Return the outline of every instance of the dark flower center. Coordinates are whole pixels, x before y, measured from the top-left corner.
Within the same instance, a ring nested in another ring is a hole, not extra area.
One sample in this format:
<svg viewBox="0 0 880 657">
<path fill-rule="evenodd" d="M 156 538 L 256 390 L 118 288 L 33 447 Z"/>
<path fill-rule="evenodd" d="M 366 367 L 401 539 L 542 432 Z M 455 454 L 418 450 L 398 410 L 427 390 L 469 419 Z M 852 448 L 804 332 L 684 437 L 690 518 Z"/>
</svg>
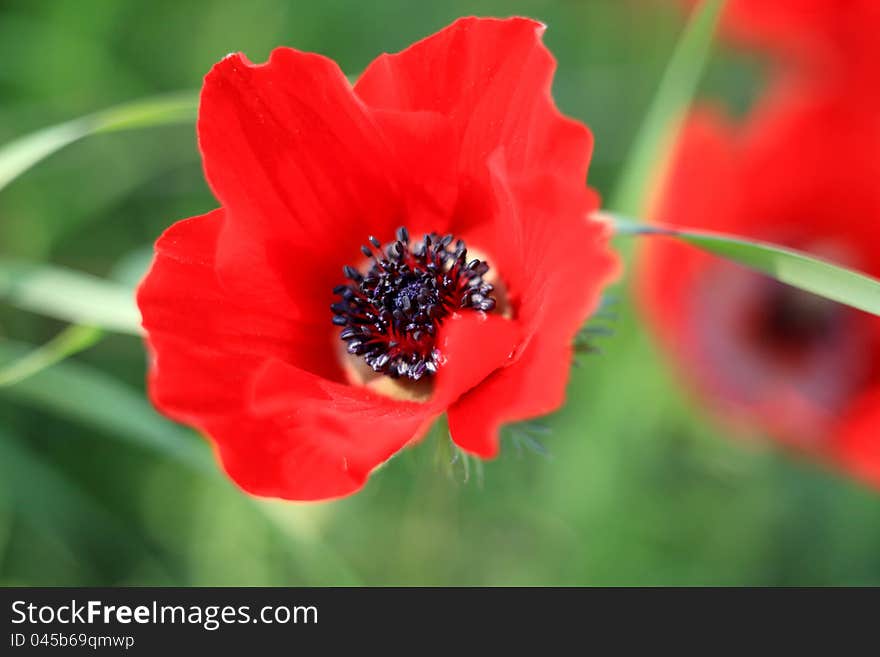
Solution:
<svg viewBox="0 0 880 657">
<path fill-rule="evenodd" d="M 761 346 L 769 350 L 780 358 L 795 364 L 813 349 L 832 338 L 842 319 L 840 307 L 833 302 L 775 281 L 767 281 L 760 301 L 756 310 L 756 316 L 753 325 L 753 336 Z"/>
<path fill-rule="evenodd" d="M 496 302 L 490 294 L 494 287 L 483 279 L 490 266 L 479 259 L 467 260 L 467 248 L 460 239 L 454 243 L 452 235 L 441 236 L 432 233 L 411 245 L 408 231 L 402 227 L 397 231 L 397 240 L 385 247 L 374 237 L 369 237 L 369 245 L 360 247 L 364 255 L 371 260 L 366 274 L 348 265 L 342 269 L 350 283 L 338 286 L 332 291 L 342 299 L 331 305 L 334 324 L 344 327 L 340 334 L 348 353 L 359 356 L 376 372 L 395 378 L 403 377 L 416 381 L 436 373 L 441 355 L 435 347 L 437 329 L 447 316 L 460 308 L 491 312 Z"/>
<path fill-rule="evenodd" d="M 691 349 L 691 335 L 694 343 L 690 358 L 707 389 L 726 407 L 745 417 L 760 417 L 766 422 L 768 431 L 804 445 L 811 445 L 826 438 L 831 425 L 875 371 L 873 360 L 865 358 L 874 340 L 870 325 L 862 321 L 856 311 L 730 264 L 718 262 L 699 279 L 692 305 L 688 308 L 689 332 L 682 335 L 684 349 Z"/>
</svg>

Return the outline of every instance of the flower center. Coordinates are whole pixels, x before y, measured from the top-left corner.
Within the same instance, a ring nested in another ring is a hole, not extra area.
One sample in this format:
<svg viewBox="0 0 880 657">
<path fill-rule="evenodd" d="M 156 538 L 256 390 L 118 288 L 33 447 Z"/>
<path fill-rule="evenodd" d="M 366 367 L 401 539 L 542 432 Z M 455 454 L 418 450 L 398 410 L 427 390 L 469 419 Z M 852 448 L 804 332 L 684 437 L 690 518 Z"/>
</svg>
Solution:
<svg viewBox="0 0 880 657">
<path fill-rule="evenodd" d="M 445 318 L 457 310 L 468 309 L 488 312 L 495 308 L 496 302 L 491 295 L 494 287 L 482 278 L 489 270 L 488 264 L 478 259 L 467 260 L 467 249 L 463 241 L 431 233 L 411 245 L 407 229 L 402 227 L 397 232 L 397 239 L 385 247 L 373 236 L 361 250 L 368 259 L 368 268 L 357 269 L 347 265 L 342 269 L 349 283 L 337 286 L 332 292 L 342 298 L 331 306 L 334 324 L 343 327 L 340 337 L 349 353 L 361 357 L 374 371 L 396 379 L 403 377 L 416 381 L 436 373 L 441 357 L 435 346 L 437 330 Z"/>
<path fill-rule="evenodd" d="M 753 337 L 760 346 L 768 350 L 782 360 L 795 365 L 814 349 L 834 338 L 842 319 L 839 305 L 817 296 L 774 281 L 767 281 L 762 297 L 757 306 L 752 327 Z"/>
</svg>

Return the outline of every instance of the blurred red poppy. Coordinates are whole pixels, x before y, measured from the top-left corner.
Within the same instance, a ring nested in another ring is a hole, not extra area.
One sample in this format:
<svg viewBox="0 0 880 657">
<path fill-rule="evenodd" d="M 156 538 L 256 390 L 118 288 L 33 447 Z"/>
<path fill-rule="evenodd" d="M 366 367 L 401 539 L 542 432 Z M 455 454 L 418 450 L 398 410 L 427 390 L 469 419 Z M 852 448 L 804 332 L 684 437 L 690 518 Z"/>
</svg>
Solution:
<svg viewBox="0 0 880 657">
<path fill-rule="evenodd" d="M 880 401 L 880 319 L 819 298 L 677 244 L 660 242 L 646 247 L 639 278 L 643 304 L 663 343 L 697 390 L 722 415 L 736 424 L 756 425 L 788 445 L 831 460 L 880 486 L 880 438 L 876 423 Z M 880 267 L 880 116 L 841 93 L 825 97 L 775 98 L 764 104 L 744 128 L 734 129 L 715 111 L 705 109 L 692 116 L 683 134 L 655 214 L 659 221 L 733 233 L 796 247 L 877 276 Z"/>
<path fill-rule="evenodd" d="M 880 54 L 880 44 L 876 36 L 880 30 L 880 3 L 875 0 L 727 0 L 722 28 L 732 38 L 748 45 L 761 47 L 782 55 L 801 72 L 805 72 L 814 79 L 839 81 L 845 78 L 855 85 L 876 86 L 880 81 L 877 65 Z M 696 0 L 687 0 L 692 5 Z"/>
<path fill-rule="evenodd" d="M 584 185 L 593 142 L 587 127 L 560 114 L 549 95 L 555 61 L 540 39 L 544 26 L 528 19 L 464 19 L 396 55 L 380 55 L 352 87 L 336 64 L 322 56 L 284 48 L 275 50 L 266 64 L 252 65 L 241 53 L 225 57 L 205 78 L 197 129 L 207 179 L 222 208 L 172 225 L 157 243 L 155 261 L 138 294 L 150 355 L 149 390 L 157 408 L 209 434 L 230 477 L 252 494 L 304 500 L 340 496 L 359 490 L 372 470 L 426 431 L 439 414 L 447 411 L 452 439 L 467 452 L 489 458 L 499 451 L 499 426 L 550 412 L 562 404 L 575 335 L 616 268 L 604 227 L 587 219 L 598 198 Z"/>
</svg>

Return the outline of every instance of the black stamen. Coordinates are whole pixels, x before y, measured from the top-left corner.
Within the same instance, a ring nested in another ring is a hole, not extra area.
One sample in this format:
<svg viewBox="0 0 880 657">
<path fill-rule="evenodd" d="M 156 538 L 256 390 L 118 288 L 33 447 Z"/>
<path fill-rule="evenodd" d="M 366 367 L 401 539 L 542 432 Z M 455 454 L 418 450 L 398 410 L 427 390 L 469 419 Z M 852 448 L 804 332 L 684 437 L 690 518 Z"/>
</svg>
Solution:
<svg viewBox="0 0 880 657">
<path fill-rule="evenodd" d="M 344 327 L 339 336 L 346 343 L 348 352 L 362 357 L 374 371 L 396 378 L 404 377 L 416 381 L 437 372 L 440 355 L 434 344 L 437 326 L 452 312 L 463 308 L 487 312 L 494 309 L 496 302 L 490 295 L 494 287 L 481 279 L 489 270 L 488 264 L 477 259 L 468 262 L 465 243 L 458 239 L 450 250 L 454 236 L 429 234 L 410 248 L 410 234 L 404 226 L 395 233 L 397 238 L 383 250 L 381 242 L 372 235 L 367 239 L 376 252 L 364 245 L 361 252 L 373 261 L 364 275 L 346 264 L 342 271 L 351 283 L 334 287 L 333 293 L 343 299 L 331 305 L 334 325 Z"/>
</svg>

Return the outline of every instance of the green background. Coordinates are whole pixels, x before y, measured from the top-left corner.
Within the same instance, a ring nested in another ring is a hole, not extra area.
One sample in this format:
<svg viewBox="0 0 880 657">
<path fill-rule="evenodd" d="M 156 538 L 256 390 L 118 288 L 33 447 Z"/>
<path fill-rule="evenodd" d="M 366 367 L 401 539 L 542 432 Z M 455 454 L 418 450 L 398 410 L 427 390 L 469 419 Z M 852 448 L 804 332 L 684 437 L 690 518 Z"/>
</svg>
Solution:
<svg viewBox="0 0 880 657">
<path fill-rule="evenodd" d="M 138 339 L 114 335 L 69 361 L 15 386 L 0 388 L 0 583 L 7 585 L 410 585 L 880 584 L 880 495 L 762 442 L 728 438 L 677 384 L 628 299 L 625 282 L 611 291 L 614 335 L 595 339 L 602 353 L 582 355 L 573 373 L 567 407 L 541 423 L 546 456 L 524 447 L 523 433 L 508 432 L 501 457 L 481 468 L 453 463 L 439 431 L 376 472 L 363 493 L 324 505 L 252 501 L 212 469 L 186 465 L 199 438 L 153 414 L 143 397 L 144 355 Z M 0 2 L 0 142 L 123 101 L 168 91 L 195 89 L 210 65 L 229 51 L 241 50 L 259 62 L 278 44 L 325 53 L 355 75 L 380 51 L 395 51 L 464 15 L 530 15 L 549 24 L 546 41 L 560 60 L 554 95 L 564 111 L 590 124 L 597 141 L 590 183 L 609 196 L 680 31 L 681 16 L 659 0 L 571 0 L 555 2 L 324 2 L 34 1 Z M 191 125 L 103 135 L 76 144 L 44 162 L 0 193 L 0 255 L 58 264 L 104 276 L 128 277 L 122 265 L 177 218 L 202 213 L 216 205 L 202 178 Z M 714 56 L 700 92 L 742 113 L 760 89 L 763 64 L 754 56 L 721 48 Z M 0 365 L 22 344 L 43 344 L 64 324 L 0 305 Z"/>
</svg>

